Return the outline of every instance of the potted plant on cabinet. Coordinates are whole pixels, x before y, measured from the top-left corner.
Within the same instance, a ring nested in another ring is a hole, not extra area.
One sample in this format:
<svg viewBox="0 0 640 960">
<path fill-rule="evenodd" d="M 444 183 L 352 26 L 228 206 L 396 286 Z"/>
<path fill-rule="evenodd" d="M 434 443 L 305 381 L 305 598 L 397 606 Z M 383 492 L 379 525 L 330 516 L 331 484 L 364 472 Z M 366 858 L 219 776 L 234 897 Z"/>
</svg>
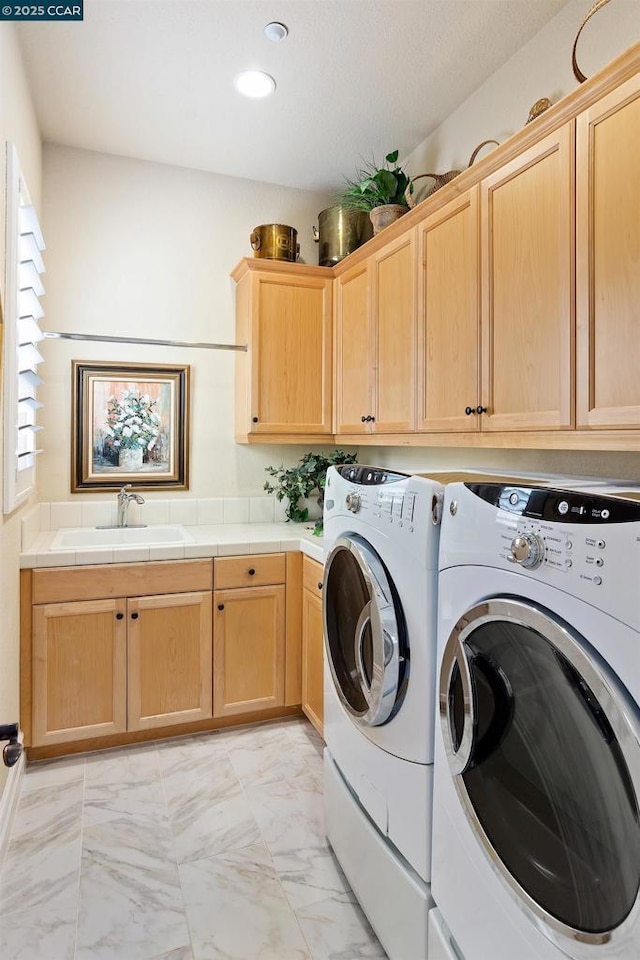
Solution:
<svg viewBox="0 0 640 960">
<path fill-rule="evenodd" d="M 399 150 L 386 154 L 384 166 L 378 166 L 374 160 L 367 163 L 357 171 L 355 179 L 346 179 L 346 188 L 339 192 L 335 200 L 342 206 L 352 209 L 369 211 L 375 234 L 408 211 L 409 207 L 408 197 L 413 192 L 413 185 L 410 178 L 397 163 Z"/>
<path fill-rule="evenodd" d="M 296 466 L 287 468 L 269 466 L 264 469 L 274 479 L 265 481 L 264 488 L 266 492 L 275 494 L 277 500 L 281 501 L 286 498 L 288 502 L 285 512 L 288 520 L 296 522 L 305 522 L 310 519 L 309 506 L 300 502 L 310 497 L 313 492 L 318 491 L 317 503 L 321 512 L 320 518 L 315 521 L 314 534 L 319 535 L 322 531 L 322 513 L 326 472 L 330 465 L 357 462 L 357 454 L 353 454 L 337 449 L 332 454 L 314 453 L 310 452 L 304 455 Z"/>
</svg>

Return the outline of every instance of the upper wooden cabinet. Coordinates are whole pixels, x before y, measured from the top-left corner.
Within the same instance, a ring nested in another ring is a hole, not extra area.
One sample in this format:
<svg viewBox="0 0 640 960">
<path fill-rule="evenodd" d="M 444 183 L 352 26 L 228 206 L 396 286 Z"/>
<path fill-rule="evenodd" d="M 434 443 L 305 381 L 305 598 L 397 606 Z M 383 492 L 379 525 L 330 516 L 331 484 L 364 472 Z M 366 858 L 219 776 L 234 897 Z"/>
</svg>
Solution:
<svg viewBox="0 0 640 960">
<path fill-rule="evenodd" d="M 640 424 L 640 378 L 637 373 L 640 354 L 640 76 L 636 75 L 580 115 L 577 121 L 577 349 L 578 353 L 577 422 L 580 428 L 638 428 Z"/>
<path fill-rule="evenodd" d="M 482 418 L 465 410 L 476 410 L 480 395 L 480 302 L 479 187 L 476 186 L 429 217 L 418 228 L 419 265 L 418 354 L 418 431 L 454 431 L 477 432 Z"/>
<path fill-rule="evenodd" d="M 481 182 L 482 308 L 482 370 L 481 429 L 485 431 L 570 429 L 574 422 L 574 296 L 573 273 L 574 228 L 574 127 L 571 121 Z"/>
<path fill-rule="evenodd" d="M 374 253 L 370 258 L 337 277 L 336 328 L 336 432 L 347 434 L 394 433 L 412 431 L 415 424 L 416 279 L 416 231 L 411 230 Z"/>
<path fill-rule="evenodd" d="M 327 268 L 313 267 L 292 263 L 244 259 L 231 275 L 236 282 L 236 342 L 248 345 L 248 352 L 236 354 L 236 439 L 244 442 L 258 439 L 295 437 L 296 441 L 321 440 L 332 434 L 332 271 Z"/>
</svg>

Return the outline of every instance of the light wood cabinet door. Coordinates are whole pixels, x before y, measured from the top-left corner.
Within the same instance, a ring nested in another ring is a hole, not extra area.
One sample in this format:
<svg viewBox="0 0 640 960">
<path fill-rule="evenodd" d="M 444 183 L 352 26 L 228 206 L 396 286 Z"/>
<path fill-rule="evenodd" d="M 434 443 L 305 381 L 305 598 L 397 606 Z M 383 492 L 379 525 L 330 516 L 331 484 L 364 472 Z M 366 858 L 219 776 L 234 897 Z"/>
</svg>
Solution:
<svg viewBox="0 0 640 960">
<path fill-rule="evenodd" d="M 323 732 L 323 664 L 324 656 L 322 596 L 321 592 L 323 573 L 322 565 L 305 556 L 303 560 L 302 644 L 302 710 L 321 735 Z"/>
<path fill-rule="evenodd" d="M 449 203 L 419 225 L 418 388 L 418 430 L 430 432 L 447 431 L 478 432 L 482 418 L 475 412 L 480 400 L 480 251 L 479 186 Z"/>
<path fill-rule="evenodd" d="M 640 78 L 637 74 L 577 118 L 577 258 L 577 421 L 579 427 L 610 428 L 640 427 L 640 321 Z"/>
<path fill-rule="evenodd" d="M 336 278 L 336 433 L 366 434 L 371 432 L 374 414 L 373 397 L 373 372 L 371 358 L 372 342 L 370 292 L 370 272 L 369 261 L 365 261 Z"/>
<path fill-rule="evenodd" d="M 541 141 L 481 183 L 482 263 L 482 405 L 485 409 L 480 426 L 483 431 L 571 429 L 574 422 L 574 298 L 573 269 L 574 235 L 574 127 L 572 121 Z"/>
<path fill-rule="evenodd" d="M 33 746 L 44 746 L 123 732 L 126 728 L 126 600 L 110 599 L 37 605 L 33 609 Z"/>
<path fill-rule="evenodd" d="M 315 276 L 312 268 L 297 270 L 293 264 L 278 271 L 248 271 L 239 284 L 236 302 L 238 340 L 248 342 L 249 356 L 238 355 L 237 368 L 237 433 L 242 434 L 269 434 L 319 436 L 332 434 L 332 278 L 327 270 Z"/>
<path fill-rule="evenodd" d="M 127 600 L 128 645 L 128 730 L 141 730 L 210 718 L 212 713 L 212 593 L 207 591 L 169 595 L 139 597 Z"/>
<path fill-rule="evenodd" d="M 372 433 L 405 433 L 415 430 L 416 385 L 415 370 L 417 319 L 416 262 L 416 230 L 411 230 L 372 255 L 372 359 L 374 371 L 374 404 Z"/>
<path fill-rule="evenodd" d="M 214 665 L 213 670 L 214 716 L 222 717 L 280 706 L 284 705 L 286 636 L 285 627 L 285 585 L 255 587 L 214 591 Z"/>
</svg>

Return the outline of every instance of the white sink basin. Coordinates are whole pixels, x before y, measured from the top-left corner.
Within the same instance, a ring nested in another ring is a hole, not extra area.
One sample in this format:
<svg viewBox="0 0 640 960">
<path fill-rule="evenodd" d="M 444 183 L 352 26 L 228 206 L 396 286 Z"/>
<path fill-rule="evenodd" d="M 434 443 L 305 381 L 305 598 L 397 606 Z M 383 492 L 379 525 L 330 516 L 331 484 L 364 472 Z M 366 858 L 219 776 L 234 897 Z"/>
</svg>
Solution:
<svg viewBox="0 0 640 960">
<path fill-rule="evenodd" d="M 194 542 L 194 538 L 180 525 L 154 525 L 145 527 L 101 528 L 70 528 L 58 530 L 51 543 L 51 551 L 70 550 L 79 548 L 104 547 L 132 545 L 177 544 Z"/>
</svg>

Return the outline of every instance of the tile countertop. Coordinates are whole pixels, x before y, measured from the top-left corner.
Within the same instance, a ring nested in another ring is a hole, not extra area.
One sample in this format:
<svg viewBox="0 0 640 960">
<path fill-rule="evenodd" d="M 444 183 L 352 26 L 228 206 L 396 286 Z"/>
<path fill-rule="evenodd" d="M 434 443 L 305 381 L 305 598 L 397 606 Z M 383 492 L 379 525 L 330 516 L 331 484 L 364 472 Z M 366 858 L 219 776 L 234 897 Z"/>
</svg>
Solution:
<svg viewBox="0 0 640 960">
<path fill-rule="evenodd" d="M 20 555 L 20 567 L 35 568 L 114 563 L 141 562 L 152 560 L 175 560 L 279 552 L 300 551 L 319 562 L 324 563 L 324 553 L 322 537 L 313 536 L 313 525 L 285 522 L 237 523 L 185 526 L 185 530 L 193 537 L 193 542 L 178 544 L 133 545 L 51 551 L 50 546 L 57 531 L 39 532 Z"/>
</svg>

